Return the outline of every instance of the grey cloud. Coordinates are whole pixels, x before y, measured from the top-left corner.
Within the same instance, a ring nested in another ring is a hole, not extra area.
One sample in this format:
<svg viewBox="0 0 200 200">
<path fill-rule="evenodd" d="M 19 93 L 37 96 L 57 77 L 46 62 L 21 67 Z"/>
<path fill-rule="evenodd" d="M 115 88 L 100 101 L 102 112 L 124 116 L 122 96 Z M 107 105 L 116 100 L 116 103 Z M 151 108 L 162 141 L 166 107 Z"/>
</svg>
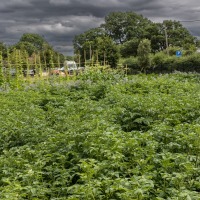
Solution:
<svg viewBox="0 0 200 200">
<path fill-rule="evenodd" d="M 200 19 L 199 12 L 200 8 L 198 0 L 184 0 L 180 1 L 168 0 L 163 1 L 157 0 L 81 0 L 1 0 L 0 9 L 0 40 L 5 42 L 8 44 L 12 44 L 17 42 L 23 33 L 28 32 L 38 33 L 45 36 L 46 40 L 58 50 L 64 53 L 72 53 L 72 41 L 74 36 L 94 27 L 98 27 L 103 21 L 105 16 L 112 11 L 133 11 L 143 15 L 153 21 L 160 22 L 166 19 L 179 20 L 189 20 Z M 196 36 L 200 36 L 200 32 L 198 30 L 199 22 L 193 23 L 194 22 L 189 23 L 185 22 L 184 26 L 188 28 L 190 32 Z"/>
</svg>

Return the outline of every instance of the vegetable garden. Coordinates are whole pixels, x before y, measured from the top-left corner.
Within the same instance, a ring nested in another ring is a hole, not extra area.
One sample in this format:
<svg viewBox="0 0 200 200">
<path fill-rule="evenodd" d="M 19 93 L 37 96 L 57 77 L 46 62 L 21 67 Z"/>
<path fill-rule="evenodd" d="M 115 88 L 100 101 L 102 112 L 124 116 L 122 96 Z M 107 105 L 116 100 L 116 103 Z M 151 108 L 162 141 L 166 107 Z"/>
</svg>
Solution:
<svg viewBox="0 0 200 200">
<path fill-rule="evenodd" d="M 107 72 L 95 71 L 97 72 L 87 71 L 85 73 L 69 79 L 65 77 L 51 77 L 47 80 L 36 80 L 28 83 L 24 82 L 19 87 L 11 88 L 2 86 L 0 94 L 0 184 L 0 200 L 49 200 L 107 200 L 163 200 L 200 200 L 200 74 L 177 73 L 161 75 L 147 75 L 141 74 L 130 76 L 114 71 Z"/>
</svg>

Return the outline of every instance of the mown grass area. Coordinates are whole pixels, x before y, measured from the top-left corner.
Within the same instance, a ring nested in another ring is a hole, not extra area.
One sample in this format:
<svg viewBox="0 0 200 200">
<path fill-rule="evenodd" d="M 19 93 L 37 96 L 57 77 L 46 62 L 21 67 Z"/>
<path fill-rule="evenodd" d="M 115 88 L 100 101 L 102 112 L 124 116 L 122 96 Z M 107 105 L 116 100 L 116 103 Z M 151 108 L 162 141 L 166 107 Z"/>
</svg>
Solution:
<svg viewBox="0 0 200 200">
<path fill-rule="evenodd" d="M 127 76 L 113 72 L 86 72 L 73 80 L 55 79 L 44 84 L 40 82 L 25 85 L 17 89 L 1 90 L 0 98 L 0 199 L 5 200 L 29 199 L 34 200 L 63 200 L 67 199 L 72 200 L 108 199 L 125 200 L 160 200 L 164 199 L 175 200 L 200 200 L 200 74 L 189 74 L 141 75 Z"/>
</svg>

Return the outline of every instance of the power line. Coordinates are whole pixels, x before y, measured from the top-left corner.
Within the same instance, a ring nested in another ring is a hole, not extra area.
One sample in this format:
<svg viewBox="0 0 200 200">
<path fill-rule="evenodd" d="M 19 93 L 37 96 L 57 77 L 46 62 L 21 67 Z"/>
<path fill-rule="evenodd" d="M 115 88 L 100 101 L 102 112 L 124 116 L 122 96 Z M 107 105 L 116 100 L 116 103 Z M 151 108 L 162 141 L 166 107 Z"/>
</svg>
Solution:
<svg viewBox="0 0 200 200">
<path fill-rule="evenodd" d="M 178 22 L 200 22 L 200 19 L 195 19 L 197 20 L 181 20 Z"/>
</svg>

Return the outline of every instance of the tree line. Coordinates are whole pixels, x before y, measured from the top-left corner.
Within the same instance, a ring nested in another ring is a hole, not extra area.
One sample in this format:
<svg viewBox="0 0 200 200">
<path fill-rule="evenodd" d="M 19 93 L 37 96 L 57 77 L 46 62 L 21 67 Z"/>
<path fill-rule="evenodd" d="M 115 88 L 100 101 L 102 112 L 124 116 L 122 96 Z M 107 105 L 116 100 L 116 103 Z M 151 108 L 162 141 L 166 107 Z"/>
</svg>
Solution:
<svg viewBox="0 0 200 200">
<path fill-rule="evenodd" d="M 61 65 L 64 63 L 65 57 L 64 55 L 56 51 L 43 37 L 38 34 L 30 33 L 24 33 L 16 44 L 10 46 L 6 46 L 3 42 L 0 42 L 0 50 L 2 58 L 2 63 L 4 67 L 8 67 L 8 65 L 12 65 L 14 67 L 20 62 L 22 66 L 23 69 L 26 69 L 28 64 L 32 66 L 33 69 L 37 63 L 42 65 L 42 68 L 51 68 L 55 66 Z"/>
<path fill-rule="evenodd" d="M 124 64 L 130 63 L 130 57 L 133 61 L 131 65 L 134 69 L 134 64 L 139 65 L 140 70 L 149 67 L 151 63 L 150 57 L 159 53 L 162 52 L 164 57 L 169 56 L 169 50 L 171 53 L 174 49 L 184 51 L 184 55 L 189 55 L 195 52 L 199 45 L 199 40 L 195 37 L 178 21 L 166 20 L 161 23 L 155 23 L 148 19 L 134 12 L 130 11 L 131 12 L 112 12 L 107 15 L 103 24 L 98 27 L 90 29 L 74 37 L 73 43 L 74 47 L 74 53 L 80 57 L 82 63 L 87 60 L 91 60 L 94 62 L 103 62 L 105 59 L 111 67 L 116 67 L 119 60 L 122 60 Z"/>
<path fill-rule="evenodd" d="M 195 61 L 192 65 L 200 66 L 198 54 L 195 54 L 196 51 L 199 46 L 199 40 L 195 37 L 178 21 L 166 20 L 161 23 L 155 23 L 139 14 L 131 11 L 127 12 L 112 12 L 107 15 L 104 22 L 98 27 L 90 29 L 74 37 L 73 41 L 74 51 L 74 58 L 80 66 L 93 65 L 109 65 L 113 68 L 117 67 L 119 64 L 128 66 L 133 71 L 140 71 L 144 72 L 149 71 L 154 71 L 164 67 L 171 71 L 182 68 L 183 64 L 190 71 L 191 57 L 194 53 Z M 3 65 L 8 68 L 8 63 L 15 66 L 19 61 L 22 65 L 22 68 L 26 69 L 28 62 L 34 69 L 35 63 L 41 64 L 43 68 L 50 68 L 62 66 L 66 57 L 62 54 L 54 50 L 52 46 L 41 36 L 37 34 L 25 33 L 16 44 L 8 47 L 2 42 L 0 42 L 0 51 L 2 55 Z M 184 58 L 180 58 L 178 62 L 175 56 L 175 50 L 182 50 Z"/>
</svg>

